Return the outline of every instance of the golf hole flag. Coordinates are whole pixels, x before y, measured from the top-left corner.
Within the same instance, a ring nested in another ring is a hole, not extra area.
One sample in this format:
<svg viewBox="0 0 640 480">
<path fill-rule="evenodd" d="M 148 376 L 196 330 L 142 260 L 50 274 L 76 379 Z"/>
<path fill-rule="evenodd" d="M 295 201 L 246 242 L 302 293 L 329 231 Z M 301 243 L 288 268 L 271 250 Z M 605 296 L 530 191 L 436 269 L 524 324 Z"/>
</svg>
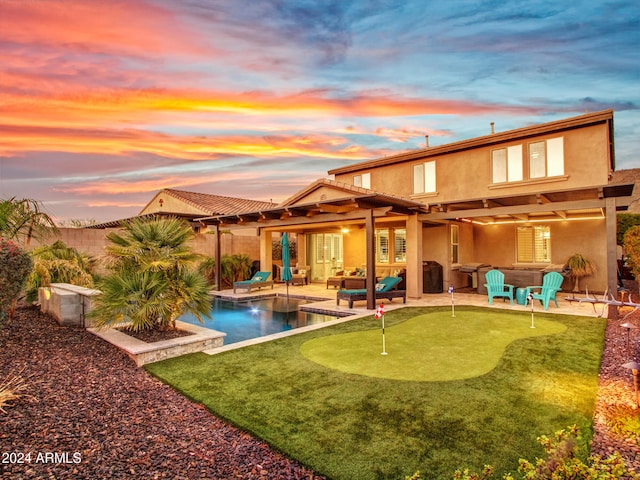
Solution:
<svg viewBox="0 0 640 480">
<path fill-rule="evenodd" d="M 378 307 L 375 314 L 375 318 L 376 320 L 381 318 L 382 320 L 382 355 L 387 355 L 386 349 L 385 338 L 384 317 L 384 304 L 381 303 Z"/>
</svg>

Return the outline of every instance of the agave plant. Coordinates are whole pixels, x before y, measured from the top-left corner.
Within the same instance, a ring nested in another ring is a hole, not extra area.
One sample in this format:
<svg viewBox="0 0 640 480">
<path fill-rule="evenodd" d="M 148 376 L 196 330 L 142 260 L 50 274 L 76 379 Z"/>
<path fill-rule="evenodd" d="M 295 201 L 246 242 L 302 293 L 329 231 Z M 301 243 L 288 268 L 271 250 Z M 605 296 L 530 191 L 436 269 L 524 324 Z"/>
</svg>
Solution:
<svg viewBox="0 0 640 480">
<path fill-rule="evenodd" d="M 573 292 L 579 292 L 579 280 L 584 277 L 592 275 L 596 273 L 596 266 L 582 254 L 576 253 L 569 258 L 566 263 L 570 270 L 569 276 L 575 281 Z"/>
</svg>

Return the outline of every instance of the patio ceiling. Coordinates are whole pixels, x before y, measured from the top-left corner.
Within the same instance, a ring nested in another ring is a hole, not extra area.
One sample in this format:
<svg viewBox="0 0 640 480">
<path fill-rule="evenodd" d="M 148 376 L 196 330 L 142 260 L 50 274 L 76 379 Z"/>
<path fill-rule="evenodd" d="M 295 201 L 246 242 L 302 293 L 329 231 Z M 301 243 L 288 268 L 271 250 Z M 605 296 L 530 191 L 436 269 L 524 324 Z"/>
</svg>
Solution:
<svg viewBox="0 0 640 480">
<path fill-rule="evenodd" d="M 378 193 L 330 199 L 277 207 L 253 212 L 230 215 L 222 215 L 196 218 L 196 221 L 209 225 L 271 226 L 298 225 L 321 222 L 329 222 L 362 219 L 365 215 L 365 211 L 373 211 L 376 217 L 384 216 L 405 215 L 427 212 L 426 206 L 421 203 Z"/>
<path fill-rule="evenodd" d="M 481 224 L 522 223 L 577 220 L 604 218 L 605 200 L 609 198 L 616 198 L 616 208 L 622 210 L 632 202 L 633 184 L 622 184 L 571 190 L 563 190 L 540 193 L 490 197 L 479 199 L 428 204 L 429 213 L 420 215 L 420 219 L 437 220 L 458 220 Z"/>
</svg>

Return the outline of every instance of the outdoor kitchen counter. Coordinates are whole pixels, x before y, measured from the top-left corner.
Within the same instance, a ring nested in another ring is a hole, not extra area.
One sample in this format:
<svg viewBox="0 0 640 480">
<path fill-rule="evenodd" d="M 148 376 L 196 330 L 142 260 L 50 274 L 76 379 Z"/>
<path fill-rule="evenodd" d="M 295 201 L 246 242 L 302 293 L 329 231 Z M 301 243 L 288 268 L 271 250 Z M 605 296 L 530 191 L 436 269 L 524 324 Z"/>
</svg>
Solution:
<svg viewBox="0 0 640 480">
<path fill-rule="evenodd" d="M 477 294 L 487 294 L 487 290 L 485 286 L 486 280 L 485 278 L 486 272 L 492 269 L 499 269 L 505 276 L 504 284 L 510 284 L 517 288 L 542 285 L 543 269 L 518 269 L 510 267 L 482 267 L 478 269 L 478 277 Z"/>
</svg>

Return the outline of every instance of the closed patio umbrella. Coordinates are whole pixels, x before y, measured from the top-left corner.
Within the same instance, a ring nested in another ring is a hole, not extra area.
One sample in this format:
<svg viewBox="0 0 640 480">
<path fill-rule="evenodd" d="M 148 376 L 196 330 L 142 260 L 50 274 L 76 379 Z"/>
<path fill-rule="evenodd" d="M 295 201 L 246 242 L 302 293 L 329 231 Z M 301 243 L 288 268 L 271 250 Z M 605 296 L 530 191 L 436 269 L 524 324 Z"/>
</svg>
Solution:
<svg viewBox="0 0 640 480">
<path fill-rule="evenodd" d="M 283 268 L 282 270 L 281 279 L 286 282 L 286 287 L 287 303 L 288 301 L 288 284 L 292 279 L 290 254 L 289 247 L 288 233 L 284 232 L 281 239 L 282 255 Z"/>
</svg>

